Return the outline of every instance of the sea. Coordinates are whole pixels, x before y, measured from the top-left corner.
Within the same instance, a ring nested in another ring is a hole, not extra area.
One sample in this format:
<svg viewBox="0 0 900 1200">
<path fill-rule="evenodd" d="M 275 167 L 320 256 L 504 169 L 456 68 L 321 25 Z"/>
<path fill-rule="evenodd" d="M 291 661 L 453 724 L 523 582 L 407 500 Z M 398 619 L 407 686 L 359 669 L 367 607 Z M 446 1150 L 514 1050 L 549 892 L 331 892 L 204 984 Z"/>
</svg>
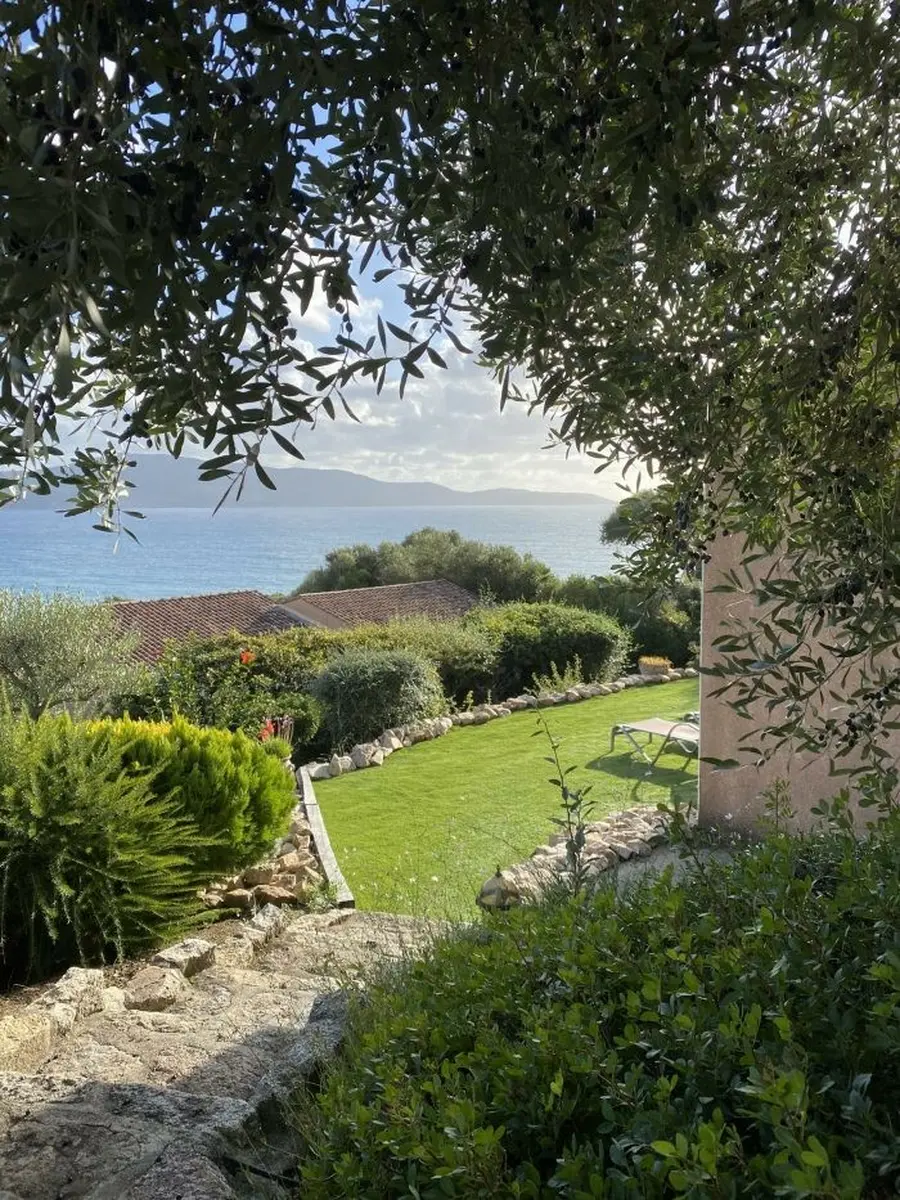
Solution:
<svg viewBox="0 0 900 1200">
<path fill-rule="evenodd" d="M 49 509 L 28 510 L 27 501 L 0 509 L 0 588 L 48 593 L 63 591 L 92 599 L 112 598 L 141 599 L 244 589 L 276 594 L 292 591 L 310 570 L 322 565 L 331 549 L 352 544 L 398 541 L 423 526 L 457 530 L 465 537 L 499 545 L 509 545 L 546 563 L 558 576 L 606 574 L 613 566 L 617 551 L 600 542 L 599 527 L 614 507 L 614 502 L 570 506 L 312 507 L 273 508 L 229 507 L 214 515 L 206 509 L 148 509 L 143 520 L 123 519 L 138 539 L 95 531 L 89 517 L 67 518 Z"/>
</svg>

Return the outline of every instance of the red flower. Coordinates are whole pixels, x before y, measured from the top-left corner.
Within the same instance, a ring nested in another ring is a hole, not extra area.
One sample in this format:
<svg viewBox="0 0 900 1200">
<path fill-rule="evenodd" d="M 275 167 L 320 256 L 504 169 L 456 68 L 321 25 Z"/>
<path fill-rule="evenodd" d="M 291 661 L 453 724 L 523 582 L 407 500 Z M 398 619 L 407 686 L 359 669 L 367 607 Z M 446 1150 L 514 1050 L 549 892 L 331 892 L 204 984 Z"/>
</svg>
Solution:
<svg viewBox="0 0 900 1200">
<path fill-rule="evenodd" d="M 256 655 L 252 650 L 240 650 L 240 663 L 243 665 L 250 665 L 255 661 Z"/>
<path fill-rule="evenodd" d="M 275 726 L 272 720 L 268 719 L 262 727 L 259 733 L 259 740 L 266 741 L 275 735 Z"/>
</svg>

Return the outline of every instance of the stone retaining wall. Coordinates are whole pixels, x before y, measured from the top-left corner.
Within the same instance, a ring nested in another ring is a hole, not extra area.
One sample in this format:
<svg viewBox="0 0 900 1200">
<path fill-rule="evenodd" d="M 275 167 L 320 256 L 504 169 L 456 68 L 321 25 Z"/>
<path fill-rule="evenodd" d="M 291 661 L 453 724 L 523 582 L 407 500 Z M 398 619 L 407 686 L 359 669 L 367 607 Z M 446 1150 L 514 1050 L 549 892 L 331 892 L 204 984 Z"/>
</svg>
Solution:
<svg viewBox="0 0 900 1200">
<path fill-rule="evenodd" d="M 202 897 L 208 908 L 228 908 L 248 912 L 269 904 L 277 906 L 307 904 L 326 881 L 321 862 L 303 806 L 301 797 L 291 815 L 291 821 L 287 834 L 276 841 L 271 855 L 262 861 L 210 886 Z"/>
<path fill-rule="evenodd" d="M 358 744 L 345 755 L 334 754 L 330 760 L 313 762 L 305 766 L 312 781 L 337 777 L 355 770 L 381 766 L 391 754 L 420 742 L 443 736 L 455 726 L 463 727 L 483 724 L 527 709 L 546 708 L 568 704 L 608 695 L 630 688 L 654 686 L 685 678 L 696 678 L 699 674 L 694 668 L 672 669 L 669 673 L 649 679 L 637 674 L 628 675 L 606 684 L 579 684 L 563 693 L 524 694 L 496 704 L 481 704 L 470 710 L 424 720 L 386 731 L 375 741 Z"/>
</svg>

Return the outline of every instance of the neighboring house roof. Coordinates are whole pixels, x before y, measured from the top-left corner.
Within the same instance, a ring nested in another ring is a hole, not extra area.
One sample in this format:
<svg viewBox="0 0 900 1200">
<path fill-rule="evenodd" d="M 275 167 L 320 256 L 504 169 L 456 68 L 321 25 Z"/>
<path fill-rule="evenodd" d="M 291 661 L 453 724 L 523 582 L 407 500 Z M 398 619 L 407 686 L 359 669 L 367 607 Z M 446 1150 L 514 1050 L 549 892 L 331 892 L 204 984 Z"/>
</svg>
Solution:
<svg viewBox="0 0 900 1200">
<path fill-rule="evenodd" d="M 459 585 L 440 579 L 419 582 L 301 594 L 283 604 L 307 622 L 331 628 L 343 628 L 372 622 L 384 623 L 397 618 L 423 616 L 446 620 L 461 616 L 477 605 L 477 597 Z"/>
<path fill-rule="evenodd" d="M 113 608 L 121 628 L 137 632 L 141 638 L 136 653 L 141 660 L 154 664 L 159 658 L 168 640 L 185 640 L 189 635 L 212 636 L 236 631 L 245 635 L 273 632 L 311 623 L 299 614 L 289 610 L 258 591 L 247 590 L 201 595 L 194 595 L 155 600 L 115 602 Z"/>
</svg>

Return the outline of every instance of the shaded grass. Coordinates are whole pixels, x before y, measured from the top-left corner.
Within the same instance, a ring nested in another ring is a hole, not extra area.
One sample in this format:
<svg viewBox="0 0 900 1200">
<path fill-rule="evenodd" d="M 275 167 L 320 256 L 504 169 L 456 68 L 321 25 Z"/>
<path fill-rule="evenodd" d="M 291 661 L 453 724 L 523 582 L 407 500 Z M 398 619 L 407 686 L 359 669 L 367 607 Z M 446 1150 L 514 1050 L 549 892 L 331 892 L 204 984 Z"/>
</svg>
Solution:
<svg viewBox="0 0 900 1200">
<path fill-rule="evenodd" d="M 553 830 L 550 819 L 559 813 L 559 792 L 547 782 L 553 773 L 543 757 L 549 752 L 546 736 L 534 736 L 539 722 L 531 710 L 478 727 L 456 728 L 444 737 L 391 755 L 383 766 L 316 783 L 316 791 L 335 853 L 360 908 L 451 918 L 474 916 L 474 898 L 483 881 L 498 868 L 526 858 Z M 572 787 L 594 785 L 589 798 L 595 805 L 592 819 L 636 805 L 689 800 L 696 791 L 696 761 L 674 752 L 663 755 L 653 772 L 619 740 L 614 754 L 608 753 L 612 725 L 656 715 L 675 719 L 698 706 L 698 681 L 686 680 L 662 686 L 636 689 L 542 712 L 559 741 L 563 767 L 576 766 L 569 780 Z"/>
</svg>

